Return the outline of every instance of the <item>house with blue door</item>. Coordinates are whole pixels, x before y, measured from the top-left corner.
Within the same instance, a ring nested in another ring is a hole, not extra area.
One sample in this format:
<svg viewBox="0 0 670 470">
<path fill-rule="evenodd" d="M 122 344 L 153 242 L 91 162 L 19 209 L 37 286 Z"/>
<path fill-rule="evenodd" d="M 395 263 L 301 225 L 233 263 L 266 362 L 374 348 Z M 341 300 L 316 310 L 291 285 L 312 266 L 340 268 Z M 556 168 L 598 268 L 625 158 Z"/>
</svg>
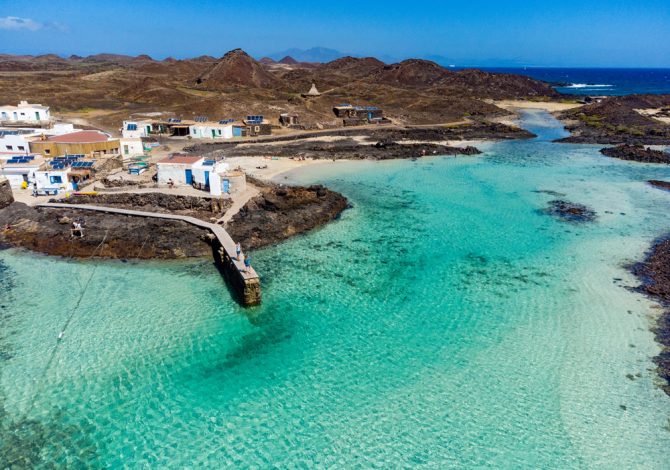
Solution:
<svg viewBox="0 0 670 470">
<path fill-rule="evenodd" d="M 157 176 L 159 185 L 166 185 L 171 182 L 175 185 L 193 185 L 194 181 L 194 165 L 203 162 L 204 158 L 200 156 L 196 156 L 180 154 L 173 154 L 157 162 Z"/>
</svg>

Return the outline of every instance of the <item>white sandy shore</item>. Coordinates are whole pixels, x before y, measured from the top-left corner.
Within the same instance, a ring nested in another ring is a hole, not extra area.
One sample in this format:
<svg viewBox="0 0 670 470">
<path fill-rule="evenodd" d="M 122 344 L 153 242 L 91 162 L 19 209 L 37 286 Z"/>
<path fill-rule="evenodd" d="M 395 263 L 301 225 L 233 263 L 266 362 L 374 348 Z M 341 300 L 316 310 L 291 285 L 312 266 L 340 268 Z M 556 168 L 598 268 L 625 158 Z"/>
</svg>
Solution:
<svg viewBox="0 0 670 470">
<path fill-rule="evenodd" d="M 503 100 L 499 101 L 491 101 L 491 103 L 501 108 L 511 111 L 515 111 L 519 109 L 537 109 L 544 110 L 551 113 L 563 111 L 576 108 L 583 106 L 582 104 L 574 103 L 550 102 L 541 102 L 521 100 Z"/>
<path fill-rule="evenodd" d="M 333 164 L 333 160 L 317 159 L 293 160 L 287 157 L 279 157 L 276 159 L 272 159 L 265 157 L 230 157 L 225 159 L 231 166 L 231 168 L 239 168 L 247 174 L 259 179 L 268 181 L 274 179 L 279 175 L 300 168 L 307 166 Z M 267 166 L 266 169 L 261 167 Z"/>
</svg>

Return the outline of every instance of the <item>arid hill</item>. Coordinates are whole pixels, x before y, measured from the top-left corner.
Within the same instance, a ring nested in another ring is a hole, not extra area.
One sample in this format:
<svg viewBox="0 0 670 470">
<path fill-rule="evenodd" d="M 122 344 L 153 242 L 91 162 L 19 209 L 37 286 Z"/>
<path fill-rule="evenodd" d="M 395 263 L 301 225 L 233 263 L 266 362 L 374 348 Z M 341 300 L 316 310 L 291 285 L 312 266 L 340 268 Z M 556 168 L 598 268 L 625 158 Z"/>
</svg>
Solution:
<svg viewBox="0 0 670 470">
<path fill-rule="evenodd" d="M 206 56 L 182 60 L 170 58 L 160 61 L 145 55 L 135 57 L 112 54 L 65 58 L 49 55 L 39 57 L 0 55 L 0 103 L 12 103 L 24 99 L 50 105 L 56 111 L 83 114 L 95 125 L 116 130 L 120 121 L 130 113 L 164 111 L 187 119 L 200 114 L 214 119 L 239 118 L 249 114 L 262 114 L 275 121 L 281 111 L 299 113 L 302 123 L 311 126 L 336 126 L 342 122 L 332 114 L 332 106 L 343 102 L 365 105 L 376 105 L 384 108 L 385 114 L 397 123 L 425 124 L 455 121 L 465 118 L 487 118 L 503 114 L 503 110 L 482 100 L 488 98 L 554 99 L 558 95 L 548 84 L 525 77 L 489 73 L 473 70 L 453 72 L 429 61 L 412 59 L 395 64 L 387 64 L 374 58 L 345 57 L 325 64 L 299 63 L 286 57 L 281 63 L 269 60 L 257 61 L 239 48 L 217 58 Z M 304 99 L 301 94 L 308 91 L 314 82 L 323 95 Z"/>
</svg>

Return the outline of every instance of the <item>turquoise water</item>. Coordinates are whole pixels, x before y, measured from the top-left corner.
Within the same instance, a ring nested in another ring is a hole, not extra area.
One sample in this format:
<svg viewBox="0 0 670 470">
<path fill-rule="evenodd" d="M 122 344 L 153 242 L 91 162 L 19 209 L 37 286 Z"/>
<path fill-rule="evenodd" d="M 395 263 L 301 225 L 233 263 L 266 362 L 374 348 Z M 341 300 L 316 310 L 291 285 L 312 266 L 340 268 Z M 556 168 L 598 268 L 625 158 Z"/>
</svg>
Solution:
<svg viewBox="0 0 670 470">
<path fill-rule="evenodd" d="M 0 387 L 1 459 L 22 458 L 36 466 L 159 468 L 287 467 L 296 468 L 414 467 L 433 468 L 668 468 L 670 399 L 656 387 L 652 359 L 658 350 L 649 331 L 650 319 L 659 311 L 651 302 L 627 288 L 637 283 L 623 266 L 640 258 L 652 240 L 670 228 L 670 194 L 645 185 L 646 178 L 670 178 L 670 169 L 602 158 L 595 147 L 558 145 L 546 141 L 562 133 L 546 114 L 526 114 L 524 124 L 541 135 L 536 141 L 485 144 L 483 157 L 438 157 L 416 161 L 338 163 L 311 167 L 287 178 L 297 182 L 322 182 L 350 197 L 354 207 L 327 227 L 253 254 L 254 265 L 263 277 L 264 304 L 257 309 L 242 310 L 232 300 L 210 260 L 179 263 L 72 262 L 8 250 L 0 252 Z M 589 205 L 599 214 L 596 223 L 579 226 L 558 221 L 540 211 L 557 197 Z M 66 323 L 63 341 L 55 339 Z"/>
</svg>

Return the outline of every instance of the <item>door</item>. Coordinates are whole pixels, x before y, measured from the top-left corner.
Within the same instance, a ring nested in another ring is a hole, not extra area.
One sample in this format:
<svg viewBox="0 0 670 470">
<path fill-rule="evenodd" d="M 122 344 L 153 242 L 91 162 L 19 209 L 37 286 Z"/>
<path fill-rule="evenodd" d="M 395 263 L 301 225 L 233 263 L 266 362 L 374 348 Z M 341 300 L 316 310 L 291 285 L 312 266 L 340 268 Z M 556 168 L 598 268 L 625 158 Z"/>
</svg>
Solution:
<svg viewBox="0 0 670 470">
<path fill-rule="evenodd" d="M 193 180 L 192 170 L 191 169 L 187 169 L 186 168 L 185 173 L 186 184 L 192 184 Z"/>
<path fill-rule="evenodd" d="M 230 192 L 230 183 L 228 179 L 224 179 L 223 182 L 223 191 L 225 194 L 229 194 Z"/>
<path fill-rule="evenodd" d="M 214 129 L 211 130 L 212 136 L 212 138 L 215 138 L 216 136 L 216 130 Z"/>
<path fill-rule="evenodd" d="M 209 187 L 210 181 L 210 173 L 209 171 L 205 171 L 204 175 L 205 179 L 205 186 L 208 187 Z"/>
<path fill-rule="evenodd" d="M 41 120 L 40 118 L 40 114 L 39 112 L 35 112 L 36 117 L 36 121 L 40 121 Z"/>
</svg>

